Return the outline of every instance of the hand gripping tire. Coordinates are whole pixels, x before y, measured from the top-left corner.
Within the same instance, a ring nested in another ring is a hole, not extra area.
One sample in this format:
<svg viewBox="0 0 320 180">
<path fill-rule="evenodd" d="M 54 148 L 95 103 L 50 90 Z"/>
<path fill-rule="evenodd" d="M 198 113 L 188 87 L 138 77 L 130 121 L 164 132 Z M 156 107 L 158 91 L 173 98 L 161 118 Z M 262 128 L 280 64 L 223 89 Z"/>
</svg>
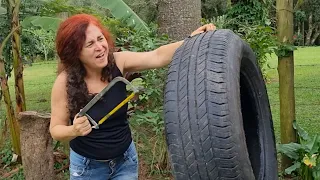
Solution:
<svg viewBox="0 0 320 180">
<path fill-rule="evenodd" d="M 230 30 L 219 30 L 206 32 L 186 40 L 181 47 L 177 49 L 169 68 L 165 90 L 165 124 L 166 138 L 169 154 L 175 180 L 202 180 L 206 179 L 213 180 L 219 179 L 228 180 L 240 179 L 245 180 L 276 180 L 278 175 L 275 142 L 272 119 L 265 84 L 256 60 L 254 53 L 249 46 Z"/>
</svg>

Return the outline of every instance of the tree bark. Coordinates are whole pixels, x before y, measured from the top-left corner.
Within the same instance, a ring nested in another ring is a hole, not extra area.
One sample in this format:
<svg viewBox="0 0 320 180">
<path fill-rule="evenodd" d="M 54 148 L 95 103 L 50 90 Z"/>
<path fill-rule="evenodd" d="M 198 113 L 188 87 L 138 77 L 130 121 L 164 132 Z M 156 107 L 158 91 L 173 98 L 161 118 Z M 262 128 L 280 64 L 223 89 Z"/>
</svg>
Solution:
<svg viewBox="0 0 320 180">
<path fill-rule="evenodd" d="M 201 0 L 159 0 L 158 7 L 158 18 L 159 32 L 162 33 L 168 34 L 171 39 L 178 40 L 182 40 L 189 36 L 189 35 L 201 25 Z"/>
<path fill-rule="evenodd" d="M 315 43 L 315 42 L 319 36 L 320 34 L 320 25 L 317 25 L 314 32 L 312 37 L 311 40 L 310 45 L 314 45 Z"/>
<path fill-rule="evenodd" d="M 281 139 L 281 143 L 284 144 L 292 142 L 296 142 L 296 133 L 293 127 L 293 122 L 295 119 L 295 106 L 294 83 L 294 61 L 293 52 L 290 52 L 288 57 L 279 57 L 278 60 L 279 86 L 280 110 L 280 117 Z M 289 44 L 293 45 L 293 32 L 294 28 L 293 23 L 293 0 L 277 0 L 277 6 L 278 40 L 282 43 Z M 284 155 L 282 155 L 281 167 L 283 171 L 292 164 L 292 161 Z"/>
<path fill-rule="evenodd" d="M 53 152 L 52 141 L 53 141 L 49 132 L 50 116 L 49 114 L 43 114 L 32 111 L 26 111 L 18 114 L 18 120 L 20 124 L 20 132 L 22 160 L 23 167 L 24 173 L 26 180 L 56 180 L 54 169 L 54 157 Z"/>
<path fill-rule="evenodd" d="M 305 46 L 305 23 L 303 20 L 302 25 L 302 46 Z"/>
<path fill-rule="evenodd" d="M 311 41 L 311 37 L 313 32 L 314 27 L 313 26 L 313 17 L 312 12 L 309 16 L 308 21 L 308 27 L 309 25 L 308 31 L 306 37 L 305 44 L 306 46 L 310 46 Z"/>
</svg>

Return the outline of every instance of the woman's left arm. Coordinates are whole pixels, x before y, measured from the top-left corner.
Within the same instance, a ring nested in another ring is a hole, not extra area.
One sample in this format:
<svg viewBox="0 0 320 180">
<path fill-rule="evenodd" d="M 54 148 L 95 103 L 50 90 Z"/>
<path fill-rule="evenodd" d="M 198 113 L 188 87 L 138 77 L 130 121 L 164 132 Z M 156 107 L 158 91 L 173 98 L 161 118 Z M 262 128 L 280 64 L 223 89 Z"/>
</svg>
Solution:
<svg viewBox="0 0 320 180">
<path fill-rule="evenodd" d="M 115 60 L 117 61 L 117 65 L 121 67 L 122 65 L 123 72 L 132 72 L 145 70 L 150 69 L 159 68 L 163 67 L 167 65 L 171 62 L 173 56 L 177 48 L 178 48 L 182 45 L 183 41 L 179 41 L 174 43 L 164 45 L 152 51 L 146 52 L 133 52 L 127 51 L 114 53 Z M 209 24 L 202 26 L 193 32 L 190 36 L 193 36 L 200 33 L 212 30 L 214 30 L 217 28 L 212 24 Z"/>
</svg>

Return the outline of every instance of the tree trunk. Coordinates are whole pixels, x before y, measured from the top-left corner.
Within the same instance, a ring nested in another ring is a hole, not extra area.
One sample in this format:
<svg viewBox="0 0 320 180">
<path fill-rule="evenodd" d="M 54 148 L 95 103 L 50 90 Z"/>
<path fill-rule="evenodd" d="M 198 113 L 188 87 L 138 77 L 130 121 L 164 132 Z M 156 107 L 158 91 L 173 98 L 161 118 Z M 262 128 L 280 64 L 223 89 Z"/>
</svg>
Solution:
<svg viewBox="0 0 320 180">
<path fill-rule="evenodd" d="M 299 37 L 301 33 L 301 22 L 299 20 L 297 23 L 297 29 L 298 27 L 297 34 Z"/>
<path fill-rule="evenodd" d="M 15 85 L 16 103 L 16 109 L 17 113 L 21 112 L 26 110 L 25 97 L 24 87 L 23 78 L 23 66 L 21 52 L 21 51 L 20 31 L 18 31 L 18 30 L 14 32 L 12 39 L 13 62 L 13 64 L 15 81 Z M 12 29 L 14 29 L 19 26 L 19 16 L 20 4 L 20 0 L 14 0 L 14 4 L 10 3 L 12 15 L 12 19 L 11 26 L 12 24 Z"/>
<path fill-rule="evenodd" d="M 305 23 L 303 20 L 302 25 L 302 46 L 305 46 Z"/>
<path fill-rule="evenodd" d="M 189 36 L 193 31 L 200 27 L 201 23 L 201 0 L 159 0 L 158 5 L 158 19 L 159 29 L 160 33 L 164 33 L 169 35 L 169 37 L 175 40 L 182 40 Z"/>
<path fill-rule="evenodd" d="M 18 120 L 20 124 L 21 136 L 20 134 L 21 143 L 22 161 L 24 173 L 26 180 L 56 180 L 54 169 L 54 157 L 53 152 L 52 141 L 53 141 L 49 132 L 50 114 L 42 114 L 35 112 L 29 111 L 25 111 L 18 114 Z"/>
<path fill-rule="evenodd" d="M 293 127 L 293 122 L 295 119 L 295 107 L 294 84 L 294 69 L 293 52 L 290 52 L 288 57 L 279 57 L 278 60 L 279 86 L 280 110 L 280 116 L 281 138 L 281 143 L 284 144 L 292 142 L 296 142 L 296 133 Z M 278 40 L 282 43 L 293 44 L 293 10 L 293 0 L 277 0 L 277 6 Z M 281 164 L 282 171 L 283 170 L 290 166 L 293 162 L 283 154 Z"/>
<path fill-rule="evenodd" d="M 314 45 L 315 43 L 315 42 L 319 36 L 320 34 L 320 25 L 316 25 L 318 26 L 316 27 L 312 37 L 311 40 L 311 41 L 310 45 Z"/>
<path fill-rule="evenodd" d="M 314 27 L 313 26 L 313 17 L 312 12 L 309 16 L 308 21 L 308 27 L 309 25 L 308 31 L 306 36 L 305 45 L 308 46 L 309 46 L 311 42 L 311 38 L 313 31 Z"/>
<path fill-rule="evenodd" d="M 0 43 L 0 74 L 1 88 L 3 93 L 5 105 L 6 105 L 6 111 L 7 119 L 9 122 L 10 131 L 11 135 L 11 141 L 14 153 L 18 155 L 19 156 L 21 155 L 19 134 L 19 126 L 17 121 L 15 115 L 12 105 L 8 83 L 7 82 L 8 80 L 6 76 L 4 60 L 2 55 L 4 47 L 6 43 L 16 29 L 12 30 L 10 34 L 6 37 L 2 43 Z"/>
<path fill-rule="evenodd" d="M 301 46 L 301 39 L 300 41 L 301 33 L 301 23 L 302 25 L 301 21 L 297 21 L 297 26 L 298 30 L 297 31 L 297 37 L 296 37 L 298 40 L 298 46 Z"/>
</svg>

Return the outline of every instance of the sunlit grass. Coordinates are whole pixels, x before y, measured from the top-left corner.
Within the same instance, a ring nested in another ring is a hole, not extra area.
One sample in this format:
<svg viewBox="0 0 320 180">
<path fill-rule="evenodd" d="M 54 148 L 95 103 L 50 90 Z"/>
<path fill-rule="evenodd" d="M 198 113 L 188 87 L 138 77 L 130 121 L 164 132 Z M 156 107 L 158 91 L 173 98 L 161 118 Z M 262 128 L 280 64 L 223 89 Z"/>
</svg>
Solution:
<svg viewBox="0 0 320 180">
<path fill-rule="evenodd" d="M 320 123 L 319 119 L 320 111 L 320 56 L 320 47 L 309 47 L 307 48 L 299 48 L 294 52 L 295 76 L 295 89 L 296 111 L 296 120 L 310 135 L 319 133 L 319 129 Z M 268 70 L 268 74 L 270 81 L 267 85 L 271 108 L 274 122 L 275 130 L 277 141 L 279 144 L 280 136 L 280 124 L 279 89 L 279 84 L 277 68 L 278 60 L 276 56 L 272 55 L 268 61 L 272 69 Z"/>
</svg>

